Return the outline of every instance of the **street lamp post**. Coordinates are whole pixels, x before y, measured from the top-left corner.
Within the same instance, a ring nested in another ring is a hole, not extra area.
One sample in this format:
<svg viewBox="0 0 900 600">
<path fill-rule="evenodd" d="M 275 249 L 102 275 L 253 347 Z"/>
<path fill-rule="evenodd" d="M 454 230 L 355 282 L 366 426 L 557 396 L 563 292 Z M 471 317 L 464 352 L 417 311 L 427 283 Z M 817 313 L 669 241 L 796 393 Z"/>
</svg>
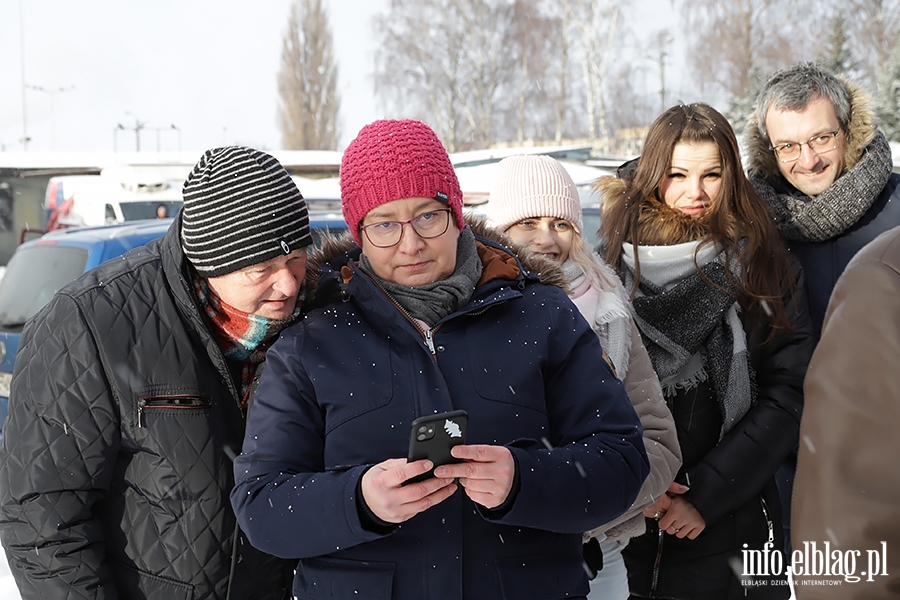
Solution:
<svg viewBox="0 0 900 600">
<path fill-rule="evenodd" d="M 146 121 L 142 122 L 134 115 L 126 110 L 126 114 L 132 116 L 135 120 L 135 125 L 132 127 L 126 127 L 119 123 L 114 130 L 114 151 L 117 151 L 117 136 L 118 130 L 132 130 L 135 132 L 136 140 L 136 151 L 140 152 L 140 131 L 146 127 Z"/>
<path fill-rule="evenodd" d="M 174 124 L 172 124 L 168 127 L 161 127 L 145 128 L 156 131 L 157 152 L 161 151 L 160 150 L 160 132 L 169 131 L 173 131 L 177 132 L 178 136 L 178 150 L 181 151 L 181 130 Z"/>
<path fill-rule="evenodd" d="M 117 136 L 119 131 L 125 129 L 121 124 L 117 124 L 117 126 L 113 129 L 114 137 L 114 153 L 118 152 L 117 151 Z"/>
<path fill-rule="evenodd" d="M 25 82 L 25 61 L 24 24 L 24 1 L 20 0 L 20 49 L 21 71 L 21 90 L 23 136 L 21 142 L 23 145 L 23 150 L 27 152 L 29 138 L 27 131 L 27 116 L 26 105 Z"/>
<path fill-rule="evenodd" d="M 56 94 L 66 92 L 75 89 L 74 84 L 67 87 L 60 87 L 57 89 L 47 89 L 40 86 L 30 85 L 26 85 L 25 88 L 50 94 L 51 98 L 51 148 L 55 151 L 55 102 Z"/>
</svg>

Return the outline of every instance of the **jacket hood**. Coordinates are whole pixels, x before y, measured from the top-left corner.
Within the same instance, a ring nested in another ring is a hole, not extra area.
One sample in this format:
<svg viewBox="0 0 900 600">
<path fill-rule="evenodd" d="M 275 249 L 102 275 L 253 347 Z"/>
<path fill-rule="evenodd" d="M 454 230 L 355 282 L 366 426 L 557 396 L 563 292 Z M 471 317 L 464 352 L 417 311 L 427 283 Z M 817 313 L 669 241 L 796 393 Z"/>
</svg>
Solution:
<svg viewBox="0 0 900 600">
<path fill-rule="evenodd" d="M 498 252 L 503 252 L 515 258 L 520 268 L 536 274 L 541 283 L 556 286 L 568 292 L 568 280 L 559 263 L 535 254 L 528 250 L 523 246 L 512 241 L 508 236 L 489 225 L 484 217 L 467 214 L 465 221 L 476 237 L 476 243 L 492 247 Z M 322 267 L 341 255 L 359 247 L 348 230 L 340 233 L 325 232 L 322 236 L 321 246 L 310 250 L 306 273 L 307 301 L 314 299 L 320 273 Z"/>
<path fill-rule="evenodd" d="M 839 75 L 838 79 L 847 86 L 851 97 L 851 114 L 848 126 L 848 142 L 845 154 L 845 169 L 850 169 L 858 162 L 864 150 L 872 141 L 876 133 L 876 121 L 870 95 L 859 85 Z M 781 176 L 774 154 L 770 149 L 770 141 L 762 135 L 755 111 L 749 118 L 745 130 L 744 141 L 747 152 L 747 170 L 762 173 L 771 178 L 776 178 Z"/>
</svg>

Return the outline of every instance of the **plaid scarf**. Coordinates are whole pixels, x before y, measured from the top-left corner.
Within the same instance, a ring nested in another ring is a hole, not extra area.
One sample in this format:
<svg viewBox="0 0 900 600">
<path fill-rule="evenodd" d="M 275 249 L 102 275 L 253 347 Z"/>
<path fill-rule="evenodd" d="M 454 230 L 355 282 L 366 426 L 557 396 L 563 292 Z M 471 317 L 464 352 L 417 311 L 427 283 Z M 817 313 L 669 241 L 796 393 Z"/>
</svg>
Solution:
<svg viewBox="0 0 900 600">
<path fill-rule="evenodd" d="M 649 260 L 641 255 L 641 279 L 638 292 L 632 302 L 633 314 L 666 397 L 674 396 L 681 389 L 690 389 L 710 378 L 720 409 L 722 418 L 720 439 L 736 425 L 755 403 L 754 374 L 750 366 L 746 335 L 739 317 L 738 291 L 727 278 L 724 253 L 711 246 L 702 247 L 696 258 L 700 268 L 713 285 L 704 280 L 694 265 L 694 251 L 698 242 L 680 244 L 681 254 L 664 259 Z M 634 280 L 634 260 L 630 244 L 625 244 L 623 258 L 625 287 L 630 290 Z M 740 278 L 740 266 L 733 260 L 731 271 L 735 277 Z M 674 251 L 680 247 L 670 246 Z"/>
<path fill-rule="evenodd" d="M 245 407 L 249 396 L 249 390 L 259 364 L 265 360 L 266 351 L 277 338 L 281 331 L 297 319 L 305 296 L 305 281 L 301 286 L 294 312 L 288 319 L 271 319 L 258 315 L 241 311 L 227 304 L 210 288 L 206 279 L 199 276 L 194 276 L 194 290 L 201 306 L 211 321 L 213 333 L 227 361 L 241 364 L 241 408 Z"/>
</svg>

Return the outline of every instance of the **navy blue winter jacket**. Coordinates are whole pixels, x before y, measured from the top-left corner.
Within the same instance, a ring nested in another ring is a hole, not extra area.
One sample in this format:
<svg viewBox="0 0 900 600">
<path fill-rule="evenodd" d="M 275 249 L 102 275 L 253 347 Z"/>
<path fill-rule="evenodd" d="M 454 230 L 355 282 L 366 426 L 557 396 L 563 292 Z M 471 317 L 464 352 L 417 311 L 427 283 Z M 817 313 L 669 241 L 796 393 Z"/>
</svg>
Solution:
<svg viewBox="0 0 900 600">
<path fill-rule="evenodd" d="M 255 546 L 278 556 L 299 558 L 293 592 L 299 598 L 423 599 L 427 598 L 510 599 L 582 598 L 590 591 L 581 558 L 581 533 L 617 517 L 630 506 L 649 471 L 639 422 L 623 388 L 604 362 L 598 339 L 561 288 L 543 283 L 503 247 L 477 237 L 485 272 L 469 303 L 434 326 L 433 353 L 421 332 L 356 265 L 360 251 L 357 247 L 323 264 L 317 297 L 325 304 L 288 329 L 269 352 L 250 415 L 242 454 L 235 462 L 236 485 L 231 498 L 240 523 Z M 386 459 L 406 457 L 411 422 L 418 416 L 464 408 L 469 414 L 467 443 L 504 445 L 511 449 L 517 466 L 518 490 L 504 511 L 489 511 L 469 500 L 464 491 L 399 525 L 372 532 L 361 517 L 356 498 L 360 478 L 367 468 Z M 494 276 L 497 264 L 515 276 Z"/>
</svg>

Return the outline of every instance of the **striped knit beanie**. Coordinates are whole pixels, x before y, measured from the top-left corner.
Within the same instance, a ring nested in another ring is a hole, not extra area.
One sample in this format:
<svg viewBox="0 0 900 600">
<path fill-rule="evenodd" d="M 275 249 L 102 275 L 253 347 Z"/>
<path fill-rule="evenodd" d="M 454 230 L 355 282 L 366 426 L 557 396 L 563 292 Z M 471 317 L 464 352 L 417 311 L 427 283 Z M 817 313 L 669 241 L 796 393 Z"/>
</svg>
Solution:
<svg viewBox="0 0 900 600">
<path fill-rule="evenodd" d="M 274 157 L 258 150 L 237 146 L 208 149 L 188 176 L 183 186 L 183 200 L 181 240 L 185 255 L 202 277 L 218 277 L 289 253 L 312 243 L 306 202 L 288 173 Z"/>
<path fill-rule="evenodd" d="M 462 209 L 462 192 L 455 172 L 446 150 L 432 129 L 424 123 L 416 120 L 379 120 L 364 126 L 343 153 L 340 171 L 340 180 L 343 215 L 357 243 L 361 245 L 359 224 L 371 209 L 391 201 L 415 197 L 434 198 L 448 204 L 461 231 L 465 226 Z"/>
<path fill-rule="evenodd" d="M 582 209 L 577 189 L 572 178 L 561 163 L 552 157 L 541 155 L 523 155 L 508 157 L 500 161 L 487 206 L 487 217 L 490 223 L 502 231 L 506 231 L 510 227 L 525 218 L 552 217 L 566 220 L 572 223 L 580 236 L 583 226 Z"/>
</svg>

